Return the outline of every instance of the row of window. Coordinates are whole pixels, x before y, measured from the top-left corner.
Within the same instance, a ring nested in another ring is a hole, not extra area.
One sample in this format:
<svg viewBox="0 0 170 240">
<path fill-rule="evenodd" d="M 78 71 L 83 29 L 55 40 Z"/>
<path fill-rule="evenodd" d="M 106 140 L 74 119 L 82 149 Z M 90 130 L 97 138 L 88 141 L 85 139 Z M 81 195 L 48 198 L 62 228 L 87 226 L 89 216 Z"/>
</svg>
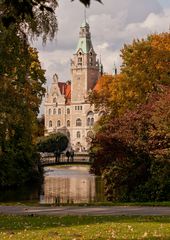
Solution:
<svg viewBox="0 0 170 240">
<path fill-rule="evenodd" d="M 61 108 L 58 108 L 58 115 L 61 115 L 62 112 Z M 54 108 L 53 110 L 53 115 L 57 114 L 57 110 Z M 52 114 L 52 109 L 49 109 L 48 112 L 49 116 L 50 115 Z M 71 109 L 67 108 L 67 114 L 70 114 L 70 110 Z"/>
<path fill-rule="evenodd" d="M 75 110 L 82 110 L 82 106 L 75 106 Z"/>
<path fill-rule="evenodd" d="M 92 118 L 94 115 L 95 114 L 91 111 L 87 113 L 87 117 L 88 117 Z M 75 110 L 82 110 L 82 106 L 75 106 Z M 62 111 L 62 109 L 60 108 L 58 108 L 58 115 L 61 115 Z M 57 114 L 57 110 L 54 108 L 53 110 L 53 115 Z M 102 110 L 99 114 L 99 116 L 103 115 L 106 113 L 103 111 Z M 49 109 L 48 112 L 49 116 L 50 115 L 52 114 L 52 109 Z M 69 114 L 70 114 L 70 110 L 71 109 L 67 108 L 66 113 Z"/>
<path fill-rule="evenodd" d="M 75 110 L 80 110 L 81 111 L 82 110 L 82 106 L 75 106 Z M 58 108 L 58 115 L 61 115 L 62 111 L 62 109 L 60 108 Z M 57 111 L 55 107 L 53 110 L 53 114 L 53 115 L 57 114 Z M 48 112 L 49 116 L 50 115 L 52 114 L 52 109 L 49 109 Z M 67 108 L 66 113 L 69 114 L 70 114 L 70 110 L 71 109 Z M 88 114 L 89 115 L 93 115 L 93 112 L 90 111 Z"/>
<path fill-rule="evenodd" d="M 82 66 L 82 61 L 83 63 L 82 58 L 82 57 L 78 57 L 78 66 Z M 91 56 L 89 59 L 89 65 L 91 65 L 92 67 L 93 63 L 93 58 Z"/>
<path fill-rule="evenodd" d="M 94 118 L 87 118 L 87 126 L 93 126 L 94 122 Z M 79 117 L 76 121 L 76 126 L 79 127 L 77 126 L 82 126 L 82 121 Z M 60 127 L 61 126 L 61 122 L 59 119 L 57 122 L 57 127 Z M 50 119 L 49 123 L 49 127 L 53 127 L 52 121 Z M 70 120 L 67 120 L 67 124 L 66 122 L 67 127 L 70 127 Z"/>
</svg>

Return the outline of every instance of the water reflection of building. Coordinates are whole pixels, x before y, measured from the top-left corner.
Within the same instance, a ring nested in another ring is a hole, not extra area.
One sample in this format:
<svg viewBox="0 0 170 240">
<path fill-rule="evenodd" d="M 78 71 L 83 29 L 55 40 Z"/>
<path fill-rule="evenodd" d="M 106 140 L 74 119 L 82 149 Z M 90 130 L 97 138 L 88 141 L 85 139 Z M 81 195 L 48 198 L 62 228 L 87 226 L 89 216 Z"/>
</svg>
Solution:
<svg viewBox="0 0 170 240">
<path fill-rule="evenodd" d="M 87 203 L 95 200 L 95 176 L 81 175 L 83 176 L 78 176 L 66 177 L 46 176 L 44 180 L 44 195 L 42 201 L 45 203 L 50 203 L 48 204 L 55 203 Z"/>
</svg>

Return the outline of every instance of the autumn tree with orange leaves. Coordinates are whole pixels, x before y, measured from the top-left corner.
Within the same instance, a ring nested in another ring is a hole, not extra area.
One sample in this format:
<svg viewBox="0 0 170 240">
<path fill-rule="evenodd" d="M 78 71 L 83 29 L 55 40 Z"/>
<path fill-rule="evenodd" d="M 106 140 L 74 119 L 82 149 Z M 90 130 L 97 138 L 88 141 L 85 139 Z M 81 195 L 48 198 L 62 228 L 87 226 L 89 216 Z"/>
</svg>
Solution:
<svg viewBox="0 0 170 240">
<path fill-rule="evenodd" d="M 164 200 L 169 200 L 170 184 L 168 177 L 170 173 L 170 106 L 170 34 L 168 33 L 149 35 L 147 39 L 136 40 L 131 44 L 125 45 L 121 52 L 123 60 L 120 74 L 116 76 L 104 76 L 99 82 L 95 92 L 90 96 L 97 108 L 105 109 L 107 114 L 100 119 L 96 127 L 97 132 L 92 146 L 93 160 L 92 171 L 103 176 L 106 182 L 106 192 L 109 200 L 135 201 Z"/>
</svg>

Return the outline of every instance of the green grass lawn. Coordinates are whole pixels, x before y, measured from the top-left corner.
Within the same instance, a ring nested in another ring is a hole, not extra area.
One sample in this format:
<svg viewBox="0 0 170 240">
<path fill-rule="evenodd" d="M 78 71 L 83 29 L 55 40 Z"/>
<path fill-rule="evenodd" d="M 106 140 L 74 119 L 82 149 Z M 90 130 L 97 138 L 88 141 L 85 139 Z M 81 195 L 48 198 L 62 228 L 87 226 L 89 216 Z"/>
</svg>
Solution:
<svg viewBox="0 0 170 240">
<path fill-rule="evenodd" d="M 84 216 L 80 217 L 76 216 L 55 217 L 53 216 L 8 216 L 0 215 L 0 239 L 3 240 L 13 239 L 14 240 L 22 240 L 20 239 L 29 240 L 74 240 L 96 240 L 109 239 L 107 240 L 116 239 L 125 239 L 127 240 L 136 239 L 159 240 L 157 239 L 166 240 L 170 240 L 170 217 L 130 217 L 100 216 L 96 217 Z"/>
</svg>

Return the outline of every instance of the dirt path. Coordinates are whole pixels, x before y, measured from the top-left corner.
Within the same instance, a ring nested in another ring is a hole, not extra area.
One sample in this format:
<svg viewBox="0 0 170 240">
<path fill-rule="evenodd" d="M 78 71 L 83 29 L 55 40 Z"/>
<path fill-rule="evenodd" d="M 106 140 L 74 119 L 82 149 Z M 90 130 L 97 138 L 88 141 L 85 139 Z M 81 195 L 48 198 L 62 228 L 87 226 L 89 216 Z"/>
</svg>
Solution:
<svg viewBox="0 0 170 240">
<path fill-rule="evenodd" d="M 109 206 L 89 207 L 38 207 L 16 206 L 0 206 L 0 214 L 4 214 L 25 215 L 54 215 L 58 216 L 71 215 L 88 215 L 92 216 L 107 215 L 113 215 L 117 216 L 124 215 L 130 216 L 139 215 L 144 216 L 148 215 L 153 216 L 159 216 L 163 215 L 170 216 L 170 207 L 154 207 L 124 206 L 115 206 L 107 207 Z"/>
</svg>

